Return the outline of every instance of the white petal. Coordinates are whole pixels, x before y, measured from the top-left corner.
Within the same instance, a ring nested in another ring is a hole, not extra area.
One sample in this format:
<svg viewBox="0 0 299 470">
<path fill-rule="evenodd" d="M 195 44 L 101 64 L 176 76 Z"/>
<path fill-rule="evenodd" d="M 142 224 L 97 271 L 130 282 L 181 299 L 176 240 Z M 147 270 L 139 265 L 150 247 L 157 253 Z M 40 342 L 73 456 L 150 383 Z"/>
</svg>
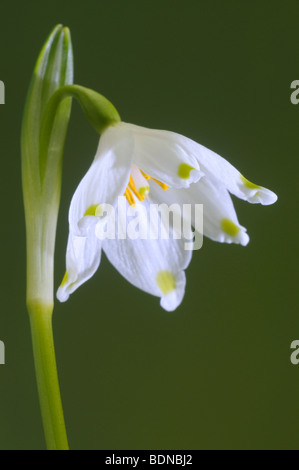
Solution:
<svg viewBox="0 0 299 470">
<path fill-rule="evenodd" d="M 101 257 L 101 242 L 96 238 L 92 225 L 88 232 L 88 236 L 82 237 L 77 236 L 70 232 L 68 240 L 66 256 L 66 273 L 62 282 L 56 294 L 59 301 L 63 302 L 68 300 L 70 294 L 74 292 L 77 288 L 90 278 L 91 278 L 99 266 Z"/>
<path fill-rule="evenodd" d="M 88 213 L 92 215 L 92 210 L 103 203 L 114 205 L 118 196 L 124 193 L 129 180 L 132 161 L 133 149 L 133 143 L 132 134 L 119 123 L 106 129 L 100 139 L 96 155 L 91 166 L 76 190 L 71 202 L 69 214 L 69 223 L 73 231 L 78 235 L 85 235 L 84 228 L 86 225 L 82 219 Z M 87 227 L 91 223 L 88 221 Z"/>
<path fill-rule="evenodd" d="M 250 182 L 234 167 L 225 159 L 214 152 L 186 137 L 182 137 L 182 147 L 193 156 L 197 159 L 200 166 L 204 174 L 219 184 L 223 185 L 234 195 L 251 203 L 260 203 L 264 205 L 273 204 L 277 199 L 276 194 L 269 190 L 263 187 Z"/>
<path fill-rule="evenodd" d="M 178 307 L 183 298 L 185 290 L 185 275 L 183 271 L 188 265 L 192 256 L 192 252 L 184 250 L 184 239 L 151 239 L 151 231 L 155 232 L 155 228 L 149 226 L 150 203 L 146 201 L 135 204 L 146 208 L 145 215 L 141 216 L 141 223 L 147 224 L 148 232 L 148 238 L 126 239 L 105 240 L 103 243 L 103 248 L 109 260 L 120 273 L 125 278 L 132 284 L 144 291 L 161 298 L 161 305 L 166 311 L 171 311 Z M 127 222 L 121 220 L 117 230 L 122 232 L 126 231 L 128 223 L 128 218 Z M 125 223 L 126 227 L 120 226 Z"/>
<path fill-rule="evenodd" d="M 180 190 L 172 189 L 164 191 L 156 184 L 151 183 L 150 196 L 156 201 L 164 202 L 170 206 L 175 203 L 179 205 L 182 216 L 187 213 L 185 205 L 190 203 L 191 207 L 190 213 L 191 217 L 190 223 L 197 229 L 200 226 L 194 218 L 195 215 L 194 204 L 203 204 L 203 234 L 215 241 L 229 243 L 237 243 L 245 246 L 249 241 L 249 237 L 246 232 L 246 229 L 240 225 L 230 196 L 223 184 L 216 187 L 208 178 L 203 177 L 197 183 L 193 184 L 187 189 Z"/>
<path fill-rule="evenodd" d="M 176 309 L 181 303 L 182 302 L 185 290 L 186 280 L 186 276 L 184 271 L 181 271 L 177 273 L 175 280 L 176 285 L 176 289 L 171 292 L 167 295 L 162 297 L 160 303 L 161 306 L 167 311 L 172 311 Z"/>
<path fill-rule="evenodd" d="M 181 136 L 173 132 L 160 130 L 155 130 L 133 125 L 132 124 L 122 123 L 122 125 L 134 134 L 134 162 L 143 172 L 169 186 L 178 188 L 187 187 L 193 182 L 197 181 L 202 175 L 196 158 L 183 148 L 181 144 Z"/>
</svg>

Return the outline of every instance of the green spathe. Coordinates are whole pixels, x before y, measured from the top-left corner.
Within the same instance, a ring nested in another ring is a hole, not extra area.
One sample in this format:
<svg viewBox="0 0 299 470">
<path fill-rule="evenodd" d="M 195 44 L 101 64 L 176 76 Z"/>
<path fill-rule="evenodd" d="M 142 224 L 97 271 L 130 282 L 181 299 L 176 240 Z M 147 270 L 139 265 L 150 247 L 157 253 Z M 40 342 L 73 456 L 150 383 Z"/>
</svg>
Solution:
<svg viewBox="0 0 299 470">
<path fill-rule="evenodd" d="M 69 29 L 58 24 L 52 31 L 42 49 L 36 63 L 26 101 L 22 124 L 21 141 L 22 167 L 22 179 L 26 226 L 27 250 L 27 303 L 39 299 L 48 303 L 53 302 L 53 291 L 49 270 L 51 266 L 51 255 L 54 251 L 54 244 L 56 229 L 56 223 L 60 198 L 61 164 L 65 140 L 71 109 L 71 99 L 65 100 L 59 107 L 54 117 L 54 125 L 48 130 L 49 140 L 46 152 L 46 159 L 57 164 L 52 164 L 51 171 L 47 168 L 48 186 L 46 193 L 42 187 L 40 175 L 40 136 L 41 124 L 46 104 L 51 96 L 59 87 L 71 84 L 73 80 L 73 55 Z"/>
</svg>

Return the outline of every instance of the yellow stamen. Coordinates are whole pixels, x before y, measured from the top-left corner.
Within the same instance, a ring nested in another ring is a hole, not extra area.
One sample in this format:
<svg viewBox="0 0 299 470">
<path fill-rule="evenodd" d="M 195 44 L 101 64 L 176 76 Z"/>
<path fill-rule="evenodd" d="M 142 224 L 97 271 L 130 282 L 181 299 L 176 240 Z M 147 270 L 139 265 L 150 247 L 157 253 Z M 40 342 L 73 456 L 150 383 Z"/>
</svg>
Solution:
<svg viewBox="0 0 299 470">
<path fill-rule="evenodd" d="M 152 179 L 150 178 L 152 177 L 146 174 L 146 173 L 141 170 L 140 171 L 146 180 Z"/>
<path fill-rule="evenodd" d="M 145 179 L 148 180 L 152 178 L 163 190 L 165 190 L 169 189 L 169 186 L 163 183 L 156 179 L 151 177 L 141 170 L 140 170 Z"/>
<path fill-rule="evenodd" d="M 130 177 L 129 184 L 128 186 L 131 191 L 133 191 L 133 192 L 137 198 L 141 201 L 143 201 L 145 198 L 145 196 L 143 195 L 137 190 L 133 179 L 131 175 Z"/>
<path fill-rule="evenodd" d="M 152 178 L 165 192 L 168 188 L 169 190 L 169 186 L 165 184 L 154 178 Z"/>
<path fill-rule="evenodd" d="M 135 206 L 135 201 L 130 188 L 129 189 L 129 185 L 126 189 L 124 194 L 128 201 L 131 206 Z"/>
<path fill-rule="evenodd" d="M 149 187 L 142 187 L 137 190 L 137 189 L 132 176 L 130 176 L 130 179 L 124 195 L 127 199 L 130 205 L 135 206 L 135 200 L 133 194 L 137 197 L 139 201 L 143 201 L 145 200 L 145 196 L 147 195 L 149 191 Z M 156 179 L 151 177 L 141 170 L 140 171 L 146 180 L 152 179 L 164 190 L 166 190 L 170 187 Z"/>
</svg>

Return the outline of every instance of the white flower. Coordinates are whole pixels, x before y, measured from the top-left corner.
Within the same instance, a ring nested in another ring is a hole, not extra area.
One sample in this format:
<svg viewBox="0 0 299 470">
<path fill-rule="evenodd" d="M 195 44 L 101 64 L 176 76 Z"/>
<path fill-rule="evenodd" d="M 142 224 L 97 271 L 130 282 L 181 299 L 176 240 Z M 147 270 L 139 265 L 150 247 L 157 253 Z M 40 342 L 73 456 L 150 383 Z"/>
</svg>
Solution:
<svg viewBox="0 0 299 470">
<path fill-rule="evenodd" d="M 100 263 L 102 249 L 115 268 L 132 284 L 149 293 L 160 297 L 162 307 L 167 310 L 174 310 L 182 301 L 185 290 L 185 270 L 191 260 L 192 252 L 184 249 L 184 241 L 171 236 L 167 240 L 149 238 L 145 239 L 110 239 L 102 240 L 97 237 L 98 229 L 104 205 L 108 204 L 116 208 L 119 196 L 126 195 L 127 206 L 139 204 L 146 208 L 142 216 L 145 223 L 154 203 L 204 204 L 204 235 L 221 242 L 247 244 L 249 239 L 245 228 L 240 225 L 229 193 L 252 203 L 273 204 L 277 198 L 273 192 L 249 182 L 229 163 L 218 155 L 190 139 L 169 131 L 153 130 L 121 122 L 106 129 L 101 136 L 96 156 L 90 168 L 80 183 L 72 199 L 69 212 L 69 235 L 66 259 L 66 274 L 56 295 L 61 302 L 67 300 L 70 294 L 93 275 Z M 190 224 L 195 225 L 195 221 L 191 219 Z"/>
</svg>

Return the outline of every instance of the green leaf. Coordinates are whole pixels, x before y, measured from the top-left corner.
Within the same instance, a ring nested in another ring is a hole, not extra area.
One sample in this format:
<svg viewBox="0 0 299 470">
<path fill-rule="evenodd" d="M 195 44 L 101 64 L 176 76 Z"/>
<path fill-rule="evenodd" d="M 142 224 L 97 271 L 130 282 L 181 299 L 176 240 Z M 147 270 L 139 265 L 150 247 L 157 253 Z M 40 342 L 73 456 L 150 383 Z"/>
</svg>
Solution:
<svg viewBox="0 0 299 470">
<path fill-rule="evenodd" d="M 22 179 L 26 226 L 27 258 L 27 305 L 41 300 L 49 304 L 53 303 L 53 260 L 57 219 L 59 204 L 61 184 L 61 163 L 71 108 L 71 99 L 66 100 L 57 107 L 52 125 L 49 131 L 49 143 L 46 153 L 46 157 L 49 162 L 56 162 L 48 190 L 46 194 L 41 183 L 40 152 L 40 133 L 43 116 L 47 103 L 53 94 L 60 88 L 73 82 L 73 55 L 69 29 L 58 24 L 53 30 L 46 41 L 40 53 L 36 63 L 27 96 L 23 118 L 21 138 L 22 170 Z"/>
<path fill-rule="evenodd" d="M 39 151 L 40 145 L 39 141 L 42 118 L 46 104 L 55 91 L 62 86 L 73 83 L 73 55 L 69 29 L 58 24 L 53 30 L 46 41 L 40 53 L 36 64 L 27 96 L 22 125 L 21 145 L 22 155 L 22 165 L 23 187 L 25 202 L 31 205 L 41 196 L 40 167 Z M 59 106 L 55 117 L 55 121 L 51 130 L 51 135 L 49 151 L 52 159 L 62 155 L 71 107 L 71 100 L 66 100 Z"/>
</svg>

